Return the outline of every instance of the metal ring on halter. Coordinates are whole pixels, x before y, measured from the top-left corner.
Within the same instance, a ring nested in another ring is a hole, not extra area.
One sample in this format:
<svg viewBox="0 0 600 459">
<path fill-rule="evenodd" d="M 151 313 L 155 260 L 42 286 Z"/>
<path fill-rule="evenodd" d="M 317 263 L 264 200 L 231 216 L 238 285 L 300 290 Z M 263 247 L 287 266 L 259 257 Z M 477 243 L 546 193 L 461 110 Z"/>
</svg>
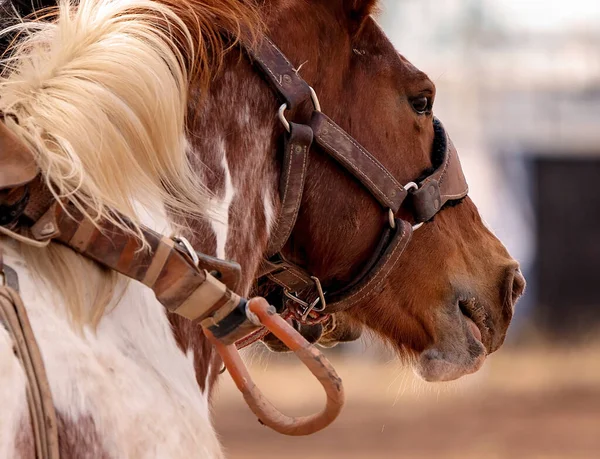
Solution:
<svg viewBox="0 0 600 459">
<path fill-rule="evenodd" d="M 288 121 L 285 116 L 285 112 L 288 108 L 287 104 L 285 103 L 279 107 L 278 112 L 278 117 L 280 121 L 288 133 L 291 131 L 290 125 Z M 309 87 L 311 98 L 315 111 L 321 112 L 321 108 L 319 100 L 315 91 L 310 85 Z"/>
<path fill-rule="evenodd" d="M 410 182 L 403 186 L 404 190 L 408 192 L 409 191 L 412 189 L 414 190 L 418 190 L 419 186 L 414 182 Z"/>
<path fill-rule="evenodd" d="M 425 222 L 421 222 L 412 226 L 412 231 L 414 232 L 416 231 L 423 226 Z"/>
<path fill-rule="evenodd" d="M 322 288 L 320 280 L 315 276 L 311 276 L 311 278 L 314 282 L 317 290 L 318 295 L 318 299 L 321 304 L 318 310 L 315 306 L 319 303 L 317 301 L 313 302 L 311 310 L 306 311 L 304 315 L 308 318 L 308 314 L 312 311 L 323 312 L 327 305 L 325 298 L 325 293 Z"/>
<path fill-rule="evenodd" d="M 280 122 L 281 122 L 288 133 L 291 132 L 290 124 L 289 123 L 285 117 L 285 112 L 287 109 L 287 104 L 283 103 L 280 107 L 278 111 L 278 115 Z"/>
<path fill-rule="evenodd" d="M 395 218 L 392 208 L 388 209 L 388 214 L 389 224 L 392 230 L 396 228 Z"/>
<path fill-rule="evenodd" d="M 306 302 L 302 300 L 295 295 L 287 289 L 284 288 L 283 291 L 284 295 L 289 299 L 303 307 L 306 308 L 310 307 L 309 303 Z"/>
<path fill-rule="evenodd" d="M 403 187 L 407 192 L 411 190 L 418 190 L 419 188 L 418 184 L 414 182 L 409 182 Z M 412 226 L 412 228 L 413 232 L 414 232 L 423 226 L 424 222 L 422 222 Z"/>
<path fill-rule="evenodd" d="M 181 244 L 185 249 L 188 255 L 189 255 L 193 262 L 195 266 L 198 266 L 200 261 L 198 256 L 195 250 L 189 241 L 189 240 L 182 236 L 174 236 L 172 239 L 176 242 Z"/>
<path fill-rule="evenodd" d="M 310 94 L 311 94 L 311 98 L 315 111 L 320 112 L 321 112 L 321 108 L 319 100 L 315 91 L 311 86 L 309 86 Z"/>
</svg>

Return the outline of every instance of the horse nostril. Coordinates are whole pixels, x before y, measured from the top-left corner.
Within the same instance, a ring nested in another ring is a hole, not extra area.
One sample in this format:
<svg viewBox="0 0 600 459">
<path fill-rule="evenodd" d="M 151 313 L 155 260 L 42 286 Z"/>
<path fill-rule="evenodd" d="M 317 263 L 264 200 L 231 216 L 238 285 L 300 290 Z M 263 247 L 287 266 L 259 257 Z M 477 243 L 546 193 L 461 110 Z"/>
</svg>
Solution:
<svg viewBox="0 0 600 459">
<path fill-rule="evenodd" d="M 516 303 L 525 290 L 526 282 L 519 268 L 517 268 L 511 273 L 512 277 L 511 298 L 510 297 L 512 307 L 514 307 Z"/>
</svg>

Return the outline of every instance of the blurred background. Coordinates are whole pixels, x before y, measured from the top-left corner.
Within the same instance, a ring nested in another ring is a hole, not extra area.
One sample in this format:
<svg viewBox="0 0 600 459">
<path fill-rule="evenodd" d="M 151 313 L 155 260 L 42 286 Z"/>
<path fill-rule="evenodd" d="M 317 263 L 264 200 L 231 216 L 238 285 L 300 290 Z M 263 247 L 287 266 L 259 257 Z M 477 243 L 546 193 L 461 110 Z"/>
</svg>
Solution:
<svg viewBox="0 0 600 459">
<path fill-rule="evenodd" d="M 448 385 L 428 385 L 419 381 L 390 354 L 368 339 L 329 352 L 344 381 L 349 401 L 340 419 L 332 427 L 310 438 L 285 438 L 259 426 L 226 376 L 219 386 L 214 410 L 218 429 L 230 459 L 273 458 L 305 459 L 470 458 L 600 458 L 600 216 L 600 0 L 386 0 L 378 19 L 400 52 L 431 77 L 438 89 L 434 113 L 443 120 L 459 151 L 474 201 L 485 219 L 521 264 L 528 284 L 504 348 L 489 358 L 481 372 Z M 254 375 L 277 405 L 291 413 L 306 413 L 323 401 L 318 387 L 290 357 L 275 356 L 259 348 L 246 353 Z"/>
</svg>

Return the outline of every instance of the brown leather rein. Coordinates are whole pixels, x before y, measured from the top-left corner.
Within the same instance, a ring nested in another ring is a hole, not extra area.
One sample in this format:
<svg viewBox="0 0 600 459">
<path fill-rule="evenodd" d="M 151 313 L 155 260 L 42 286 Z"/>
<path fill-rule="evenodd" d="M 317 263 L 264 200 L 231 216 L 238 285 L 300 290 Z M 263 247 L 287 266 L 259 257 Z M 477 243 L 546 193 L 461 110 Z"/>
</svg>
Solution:
<svg viewBox="0 0 600 459">
<path fill-rule="evenodd" d="M 449 201 L 464 198 L 468 190 L 455 149 L 439 122 L 435 120 L 436 148 L 441 160 L 434 172 L 419 183 L 400 184 L 384 166 L 354 139 L 321 111 L 316 94 L 284 55 L 269 39 L 265 38 L 257 47 L 246 47 L 247 51 L 284 103 L 278 112 L 286 129 L 281 176 L 281 213 L 272 235 L 260 275 L 280 286 L 284 292 L 300 309 L 291 309 L 299 319 L 308 321 L 311 314 L 319 321 L 319 316 L 344 310 L 368 298 L 396 265 L 411 237 L 414 228 L 410 223 L 397 217 L 398 211 L 409 199 L 416 224 L 428 221 Z M 247 300 L 235 294 L 240 274 L 238 264 L 197 253 L 184 238 L 173 239 L 142 227 L 146 247 L 129 232 L 105 220 L 93 221 L 67 202 L 56 202 L 39 175 L 31 152 L 4 124 L 0 122 L 0 231 L 16 239 L 40 245 L 56 242 L 65 245 L 106 267 L 148 285 L 165 308 L 202 326 L 206 335 L 216 347 L 250 407 L 263 423 L 282 433 L 293 435 L 306 435 L 324 428 L 336 418 L 343 404 L 343 390 L 340 379 L 325 358 L 303 338 L 262 298 Z M 326 294 L 319 280 L 304 269 L 286 260 L 281 253 L 293 230 L 301 204 L 309 154 L 313 143 L 327 153 L 363 185 L 388 215 L 389 223 L 371 260 L 356 279 L 340 290 Z M 321 413 L 305 418 L 289 418 L 276 411 L 255 387 L 235 349 L 235 343 L 266 332 L 273 332 L 305 363 L 322 384 L 327 394 L 327 406 Z M 294 123 L 285 119 L 285 112 L 311 100 L 314 108 L 309 124 Z M 19 299 L 16 290 L 0 281 L 0 288 L 6 297 Z M 13 272 L 0 264 L 0 274 Z M 53 439 L 46 450 L 56 445 Z M 49 429 L 46 424 L 35 429 Z M 55 429 L 48 435 L 54 438 Z M 39 457 L 56 457 L 50 454 Z"/>
</svg>

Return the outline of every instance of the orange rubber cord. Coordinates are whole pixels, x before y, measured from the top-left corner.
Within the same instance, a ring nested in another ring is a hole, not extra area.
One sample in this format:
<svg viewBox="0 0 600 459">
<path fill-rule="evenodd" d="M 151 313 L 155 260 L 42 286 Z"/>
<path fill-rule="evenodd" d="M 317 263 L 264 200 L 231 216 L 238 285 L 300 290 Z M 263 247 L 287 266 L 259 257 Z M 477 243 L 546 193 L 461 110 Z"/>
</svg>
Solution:
<svg viewBox="0 0 600 459">
<path fill-rule="evenodd" d="M 226 345 L 219 341 L 208 329 L 204 328 L 204 333 L 220 354 L 226 367 L 237 387 L 241 391 L 246 402 L 261 423 L 282 434 L 293 436 L 309 435 L 321 430 L 331 424 L 339 415 L 344 403 L 344 392 L 341 379 L 331 364 L 319 350 L 305 339 L 277 313 L 274 307 L 270 306 L 266 300 L 258 297 L 250 300 L 247 306 L 250 312 L 254 314 L 263 325 L 286 345 L 304 364 L 318 380 L 324 388 L 327 397 L 326 404 L 322 411 L 312 415 L 300 417 L 291 417 L 283 414 L 268 400 L 254 383 L 235 345 Z"/>
</svg>

